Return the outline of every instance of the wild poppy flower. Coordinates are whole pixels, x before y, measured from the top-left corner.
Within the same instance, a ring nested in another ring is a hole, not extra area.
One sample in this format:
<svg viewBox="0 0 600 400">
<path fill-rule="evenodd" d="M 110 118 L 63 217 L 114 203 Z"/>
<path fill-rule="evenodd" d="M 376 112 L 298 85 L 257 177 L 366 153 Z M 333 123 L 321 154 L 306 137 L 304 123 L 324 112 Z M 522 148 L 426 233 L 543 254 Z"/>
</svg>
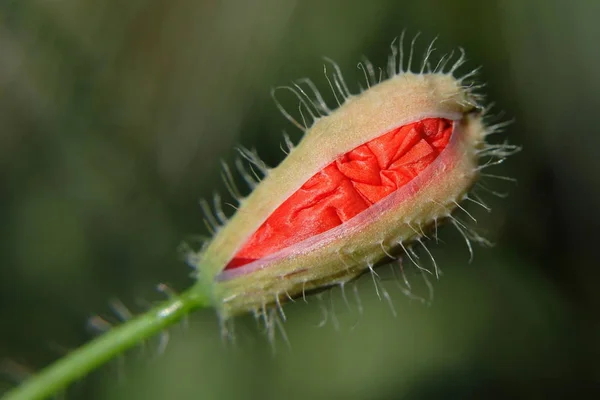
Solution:
<svg viewBox="0 0 600 400">
<path fill-rule="evenodd" d="M 298 96 L 302 114 L 312 119 L 310 126 L 300 123 L 280 107 L 285 116 L 306 132 L 296 147 L 287 140 L 290 153 L 276 168 L 270 169 L 252 152 L 242 149 L 241 154 L 250 162 L 251 171 L 240 168 L 243 177 L 253 189 L 248 197 L 239 199 L 239 208 L 227 222 L 223 213 L 215 204 L 216 217 L 207 215 L 217 231 L 211 241 L 193 260 L 203 267 L 197 271 L 200 285 L 210 292 L 222 319 L 248 311 L 263 314 L 289 300 L 303 296 L 309 292 L 343 284 L 354 279 L 395 254 L 406 253 L 411 258 L 410 245 L 423 245 L 427 233 L 459 207 L 480 174 L 479 160 L 482 155 L 502 158 L 516 148 L 508 145 L 494 146 L 486 144 L 485 138 L 494 128 L 486 127 L 483 121 L 483 108 L 475 87 L 468 81 L 475 71 L 459 77 L 455 76 L 456 71 L 464 62 L 464 52 L 455 61 L 451 55 L 444 56 L 434 68 L 430 66 L 433 42 L 429 47 L 419 70 L 412 71 L 413 41 L 406 67 L 401 45 L 393 44 L 384 80 L 367 60 L 360 65 L 365 74 L 367 87 L 358 94 L 351 93 L 337 65 L 331 63 L 334 73 L 328 81 L 339 106 L 332 111 L 312 82 L 305 80 L 286 88 Z M 226 182 L 234 196 L 239 197 L 229 169 L 225 167 Z M 260 182 L 254 179 L 257 171 L 265 176 Z M 226 223 L 218 227 L 217 219 Z"/>
</svg>

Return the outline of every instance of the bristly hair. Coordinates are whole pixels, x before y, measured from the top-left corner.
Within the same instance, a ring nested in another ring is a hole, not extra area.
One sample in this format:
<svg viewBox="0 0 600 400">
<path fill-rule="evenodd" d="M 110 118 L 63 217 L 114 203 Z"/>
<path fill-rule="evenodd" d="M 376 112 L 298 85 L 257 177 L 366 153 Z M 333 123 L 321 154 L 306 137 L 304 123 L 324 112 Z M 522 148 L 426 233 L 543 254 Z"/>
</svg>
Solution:
<svg viewBox="0 0 600 400">
<path fill-rule="evenodd" d="M 377 68 L 364 56 L 356 68 L 362 72 L 364 80 L 358 83 L 358 90 L 352 90 L 346 81 L 339 66 L 332 59 L 326 58 L 323 72 L 335 104 L 331 106 L 310 78 L 299 79 L 286 86 L 275 87 L 271 93 L 277 108 L 288 121 L 302 132 L 306 132 L 319 120 L 330 115 L 347 102 L 351 102 L 355 97 L 387 80 L 405 76 L 426 76 L 423 74 L 439 74 L 453 77 L 465 95 L 460 105 L 483 118 L 485 130 L 484 139 L 501 131 L 513 121 L 490 122 L 491 119 L 501 120 L 503 115 L 491 115 L 492 105 L 481 107 L 485 96 L 478 91 L 486 86 L 476 80 L 480 67 L 458 73 L 467 61 L 464 49 L 459 48 L 436 58 L 436 38 L 431 41 L 420 58 L 416 53 L 416 44 L 421 34 L 415 34 L 405 52 L 405 31 L 390 44 L 390 53 L 385 68 Z M 468 202 L 489 212 L 491 208 L 485 203 L 479 192 L 500 196 L 506 195 L 495 191 L 478 181 L 472 190 L 444 204 L 431 199 L 439 209 L 439 216 L 430 221 L 403 221 L 415 232 L 412 237 L 375 238 L 384 254 L 395 267 L 394 275 L 399 263 L 401 272 L 397 282 L 403 293 L 411 298 L 427 301 L 414 293 L 405 271 L 405 264 L 413 265 L 423 280 L 429 292 L 429 303 L 433 298 L 433 288 L 428 277 L 440 278 L 441 270 L 432 253 L 426 245 L 424 239 L 438 240 L 438 226 L 445 221 L 455 228 L 464 239 L 470 256 L 469 260 L 473 259 L 473 242 L 488 246 L 492 244 L 469 225 L 478 221 L 462 202 Z M 270 169 L 260 158 L 254 149 L 238 148 L 239 157 L 233 162 L 238 174 L 237 179 L 231 168 L 223 161 L 222 176 L 226 189 L 237 204 L 225 203 L 235 209 L 244 204 L 246 196 L 269 175 Z M 507 177 L 482 172 L 503 162 L 506 158 L 520 151 L 520 147 L 506 143 L 489 143 L 485 141 L 474 151 L 480 163 L 475 170 L 478 176 L 492 179 L 513 180 Z M 294 299 L 288 292 L 274 293 L 272 301 L 254 310 L 255 317 L 263 322 L 269 337 L 273 337 L 275 330 L 280 330 L 285 338 L 282 324 L 286 319 L 281 302 Z M 208 230 L 214 234 L 227 224 L 229 217 L 223 210 L 221 196 L 214 194 L 212 204 L 204 200 L 200 202 Z M 389 303 L 394 314 L 393 304 L 375 269 L 379 261 L 365 256 L 364 262 L 368 267 L 366 271 L 371 274 L 378 297 Z M 204 240 L 200 249 L 191 250 L 189 245 L 185 257 L 194 268 L 202 263 L 202 255 L 211 240 Z M 298 104 L 297 112 L 290 112 L 278 101 L 277 94 L 282 91 L 290 92 L 296 97 Z M 295 150 L 295 144 L 284 131 L 281 149 L 287 156 Z M 332 281 L 328 287 L 340 287 L 345 300 L 345 286 L 348 280 Z M 338 254 L 342 264 L 354 255 L 339 249 Z M 240 190 L 239 180 L 247 184 L 247 190 Z M 429 260 L 430 268 L 423 265 L 422 255 Z M 306 294 L 302 289 L 302 299 L 306 300 Z M 455 100 L 442 98 L 441 102 Z M 231 327 L 225 331 L 231 333 Z"/>
</svg>

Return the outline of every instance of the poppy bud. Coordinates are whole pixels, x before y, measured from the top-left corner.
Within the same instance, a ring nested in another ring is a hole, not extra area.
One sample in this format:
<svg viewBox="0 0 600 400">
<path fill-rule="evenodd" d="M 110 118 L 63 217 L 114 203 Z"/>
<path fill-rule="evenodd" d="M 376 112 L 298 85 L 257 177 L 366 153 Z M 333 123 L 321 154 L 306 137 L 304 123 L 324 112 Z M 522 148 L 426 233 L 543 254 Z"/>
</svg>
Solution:
<svg viewBox="0 0 600 400">
<path fill-rule="evenodd" d="M 340 106 L 332 112 L 310 81 L 287 88 L 297 94 L 303 107 L 315 119 L 299 143 L 276 168 L 269 169 L 249 151 L 242 154 L 266 175 L 247 198 L 242 199 L 234 216 L 218 230 L 212 240 L 198 256 L 198 283 L 208 290 L 222 319 L 250 311 L 261 313 L 267 308 L 304 295 L 309 292 L 343 284 L 356 278 L 393 254 L 406 251 L 413 242 L 421 242 L 425 234 L 451 213 L 466 196 L 479 175 L 478 161 L 485 144 L 486 129 L 478 96 L 465 83 L 465 77 L 457 78 L 453 74 L 464 61 L 464 54 L 446 70 L 450 56 L 444 57 L 432 71 L 429 67 L 430 45 L 420 72 L 410 72 L 411 59 L 405 71 L 401 53 L 393 45 L 386 79 L 378 82 L 370 62 L 363 65 L 368 88 L 355 96 L 350 93 L 336 65 L 331 87 Z M 249 172 L 245 178 L 253 185 Z"/>
</svg>

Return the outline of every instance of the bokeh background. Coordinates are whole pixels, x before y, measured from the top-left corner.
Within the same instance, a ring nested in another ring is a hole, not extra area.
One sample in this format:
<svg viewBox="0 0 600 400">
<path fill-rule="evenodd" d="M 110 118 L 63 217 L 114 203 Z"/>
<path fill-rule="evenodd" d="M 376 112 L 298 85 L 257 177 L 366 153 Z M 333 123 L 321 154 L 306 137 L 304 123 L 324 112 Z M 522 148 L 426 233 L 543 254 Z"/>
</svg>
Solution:
<svg viewBox="0 0 600 400">
<path fill-rule="evenodd" d="M 491 249 L 476 247 L 473 263 L 459 234 L 448 227 L 441 233 L 445 243 L 431 247 L 445 275 L 435 285 L 435 299 L 430 306 L 403 296 L 391 277 L 386 282 L 397 316 L 378 298 L 368 277 L 358 282 L 364 315 L 352 300 L 348 309 L 336 291 L 318 301 L 286 307 L 289 348 L 279 339 L 273 349 L 251 317 L 237 319 L 237 344 L 223 344 L 214 312 L 204 309 L 170 331 L 170 342 L 160 355 L 158 340 L 150 341 L 74 385 L 63 395 L 73 399 L 369 399 L 590 398 L 600 393 L 598 265 L 598 226 L 600 222 L 600 136 L 597 111 L 600 105 L 600 54 L 598 50 L 600 2 L 589 0 L 322 1 L 314 0 L 192 1 L 178 0 L 81 1 L 71 0 L 0 0 L 0 372 L 3 391 L 94 336 L 85 322 L 96 313 L 117 322 L 109 304 L 117 298 L 135 314 L 164 297 L 154 289 L 160 281 L 179 291 L 193 283 L 175 248 L 190 235 L 206 233 L 197 199 L 225 189 L 220 178 L 220 159 L 231 161 L 237 143 L 255 148 L 273 166 L 284 157 L 279 148 L 283 128 L 297 141 L 301 136 L 277 111 L 269 95 L 270 88 L 307 76 L 324 89 L 323 55 L 337 60 L 350 83 L 363 76 L 356 64 L 364 53 L 377 65 L 384 65 L 390 41 L 405 29 L 410 37 L 421 30 L 420 51 L 437 35 L 439 55 L 464 46 L 470 60 L 464 71 L 482 65 L 481 79 L 504 118 L 516 120 L 499 139 L 524 146 L 524 150 L 494 172 L 518 178 L 518 184 L 489 180 L 488 187 L 511 194 L 506 200 L 483 195 L 494 212 L 478 212 L 477 229 L 497 244 Z M 319 328 L 323 307 L 329 310 L 330 320 Z M 415 291 L 428 295 L 415 275 Z M 293 98 L 281 101 L 294 108 Z"/>
</svg>

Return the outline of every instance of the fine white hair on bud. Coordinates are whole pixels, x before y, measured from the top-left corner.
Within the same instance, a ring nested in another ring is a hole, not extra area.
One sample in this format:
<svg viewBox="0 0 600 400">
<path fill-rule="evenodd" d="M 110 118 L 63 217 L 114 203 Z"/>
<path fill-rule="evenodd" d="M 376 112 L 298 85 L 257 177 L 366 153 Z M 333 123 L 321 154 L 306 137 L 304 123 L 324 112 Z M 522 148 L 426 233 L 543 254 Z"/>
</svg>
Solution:
<svg viewBox="0 0 600 400">
<path fill-rule="evenodd" d="M 484 168 L 498 163 L 519 149 L 508 144 L 487 144 L 485 137 L 501 129 L 504 125 L 486 126 L 483 119 L 487 111 L 478 92 L 481 87 L 472 81 L 477 69 L 458 76 L 457 70 L 466 62 L 463 49 L 434 60 L 434 39 L 418 63 L 415 51 L 416 36 L 405 52 L 403 36 L 393 41 L 386 69 L 376 69 L 366 58 L 357 65 L 365 76 L 358 92 L 352 92 L 337 64 L 327 58 L 324 70 L 335 104 L 328 104 L 312 81 L 305 79 L 274 89 L 273 96 L 281 113 L 305 134 L 296 146 L 284 135 L 286 158 L 275 168 L 268 168 L 253 150 L 239 149 L 240 157 L 234 167 L 252 191 L 245 199 L 235 182 L 233 169 L 224 164 L 223 176 L 227 189 L 237 202 L 235 215 L 228 219 L 223 211 L 220 197 L 216 195 L 211 203 L 202 202 L 208 228 L 215 235 L 199 251 L 189 255 L 189 261 L 197 270 L 198 285 L 209 293 L 221 319 L 248 312 L 263 316 L 271 328 L 285 318 L 282 304 L 316 291 L 345 284 L 388 260 L 400 258 L 422 270 L 413 246 L 423 249 L 432 260 L 431 276 L 438 276 L 437 265 L 425 242 L 436 235 L 438 226 L 443 220 L 452 223 L 464 238 L 472 255 L 471 242 L 486 242 L 452 214 L 457 209 L 472 217 L 460 203 L 466 200 L 487 208 L 476 194 L 469 194 Z M 292 115 L 275 98 L 282 89 L 298 96 L 299 118 Z"/>
</svg>

